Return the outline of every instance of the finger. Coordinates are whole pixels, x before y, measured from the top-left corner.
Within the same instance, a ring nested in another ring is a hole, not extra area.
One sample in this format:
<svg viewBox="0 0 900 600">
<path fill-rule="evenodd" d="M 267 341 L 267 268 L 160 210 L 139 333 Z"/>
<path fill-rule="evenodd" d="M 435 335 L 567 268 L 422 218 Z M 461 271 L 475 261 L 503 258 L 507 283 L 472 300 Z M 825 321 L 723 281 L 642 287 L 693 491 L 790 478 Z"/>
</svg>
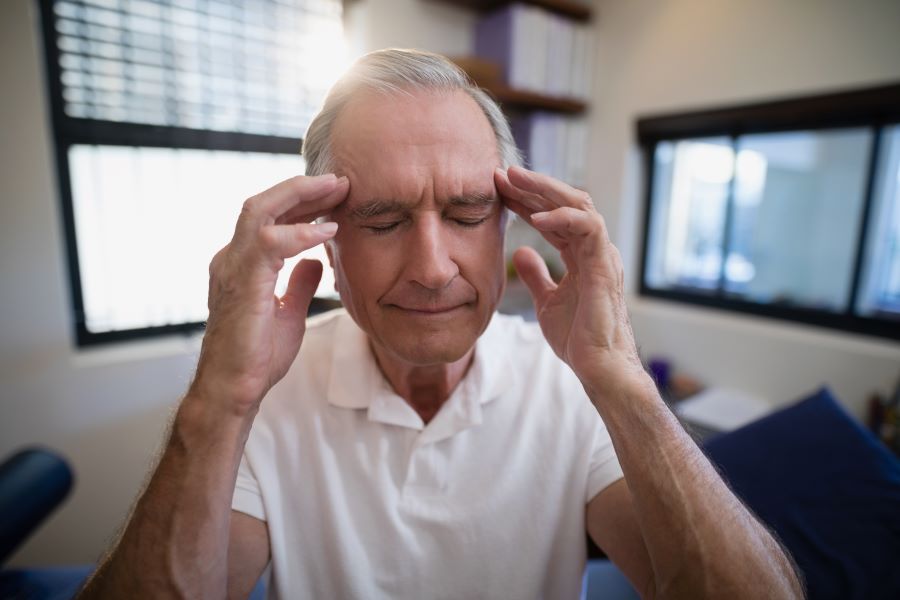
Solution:
<svg viewBox="0 0 900 600">
<path fill-rule="evenodd" d="M 506 171 L 499 168 L 495 170 L 495 184 L 501 196 L 505 198 L 514 200 L 536 211 L 542 211 L 554 208 L 558 205 L 548 201 L 537 194 L 520 189 L 511 183 Z"/>
<path fill-rule="evenodd" d="M 544 212 L 542 211 L 537 211 L 511 198 L 503 197 L 502 200 L 505 206 L 511 210 L 529 224 L 531 223 L 531 215 L 537 212 Z"/>
<path fill-rule="evenodd" d="M 337 204 L 341 198 L 337 188 L 349 188 L 347 177 L 338 179 L 332 174 L 313 177 L 297 176 L 281 182 L 246 201 L 242 209 L 241 220 L 256 226 L 274 223 L 277 219 L 302 202 L 310 212 L 315 212 Z"/>
<path fill-rule="evenodd" d="M 520 217 L 526 222 L 533 227 L 532 216 L 537 212 L 516 201 L 505 197 L 504 203 L 507 207 Z M 565 243 L 564 238 L 557 233 L 548 231 L 537 230 L 542 236 L 557 249 L 561 249 L 561 245 Z"/>
<path fill-rule="evenodd" d="M 605 241 L 607 237 L 605 225 L 602 218 L 596 212 L 589 212 L 571 207 L 561 207 L 554 210 L 540 213 L 535 213 L 530 217 L 535 228 L 542 232 L 556 233 L 564 237 L 589 235 L 596 234 Z"/>
<path fill-rule="evenodd" d="M 291 225 L 272 225 L 266 226 L 260 230 L 260 245 L 265 256 L 276 261 L 290 258 L 331 238 L 336 234 L 339 224 L 332 222 L 317 224 L 300 223 Z"/>
<path fill-rule="evenodd" d="M 319 283 L 323 272 L 323 266 L 320 261 L 313 259 L 301 259 L 291 272 L 285 294 L 281 298 L 283 308 L 293 314 L 300 315 L 306 315 Z"/>
<path fill-rule="evenodd" d="M 557 286 L 550 276 L 546 263 L 534 249 L 529 247 L 521 247 L 513 254 L 513 263 L 519 276 L 525 284 L 529 291 L 535 306 L 538 311 L 544 306 L 547 296 L 555 290 Z"/>
<path fill-rule="evenodd" d="M 308 223 L 320 217 L 328 215 L 348 197 L 350 188 L 348 179 L 344 177 L 338 180 L 334 188 L 330 193 L 323 197 L 300 202 L 285 212 L 275 220 L 276 224 Z"/>
<path fill-rule="evenodd" d="M 594 209 L 593 201 L 585 191 L 577 189 L 559 180 L 544 174 L 533 172 L 520 167 L 510 167 L 508 171 L 508 179 L 512 185 L 526 192 L 536 194 L 558 206 L 572 206 L 583 209 Z"/>
</svg>

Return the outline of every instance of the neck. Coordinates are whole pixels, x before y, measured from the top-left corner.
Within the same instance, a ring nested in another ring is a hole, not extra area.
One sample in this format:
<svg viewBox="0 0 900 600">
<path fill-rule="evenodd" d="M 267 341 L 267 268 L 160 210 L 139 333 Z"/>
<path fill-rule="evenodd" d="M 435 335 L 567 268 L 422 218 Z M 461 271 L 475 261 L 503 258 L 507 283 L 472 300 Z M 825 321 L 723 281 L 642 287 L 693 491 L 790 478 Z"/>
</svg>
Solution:
<svg viewBox="0 0 900 600">
<path fill-rule="evenodd" d="M 474 347 L 456 362 L 424 366 L 413 365 L 400 359 L 374 343 L 370 344 L 379 367 L 394 390 L 399 395 L 417 412 L 426 424 L 434 417 L 467 372 L 474 355 Z"/>
</svg>

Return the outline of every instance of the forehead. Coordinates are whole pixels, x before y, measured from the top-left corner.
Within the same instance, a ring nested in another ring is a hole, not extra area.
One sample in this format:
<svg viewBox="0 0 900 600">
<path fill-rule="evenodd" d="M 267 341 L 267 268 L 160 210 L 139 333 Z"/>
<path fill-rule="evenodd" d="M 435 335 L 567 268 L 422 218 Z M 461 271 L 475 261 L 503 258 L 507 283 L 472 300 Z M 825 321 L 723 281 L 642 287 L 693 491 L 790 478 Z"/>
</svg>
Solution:
<svg viewBox="0 0 900 600">
<path fill-rule="evenodd" d="M 332 151 L 337 173 L 349 175 L 351 182 L 351 191 L 347 202 L 348 206 L 377 199 L 382 199 L 415 203 L 426 201 L 443 202 L 450 198 L 493 193 L 493 171 L 500 163 L 495 138 L 487 118 L 474 100 L 463 90 L 447 91 L 414 91 L 407 93 L 392 93 L 366 92 L 352 99 L 339 114 L 332 132 Z"/>
</svg>

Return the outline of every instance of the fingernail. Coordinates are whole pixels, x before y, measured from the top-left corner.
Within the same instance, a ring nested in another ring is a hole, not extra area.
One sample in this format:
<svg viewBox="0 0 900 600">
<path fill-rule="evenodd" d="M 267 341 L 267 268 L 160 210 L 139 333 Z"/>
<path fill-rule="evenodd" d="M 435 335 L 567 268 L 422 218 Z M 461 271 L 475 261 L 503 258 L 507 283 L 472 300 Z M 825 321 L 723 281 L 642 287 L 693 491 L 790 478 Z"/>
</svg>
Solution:
<svg viewBox="0 0 900 600">
<path fill-rule="evenodd" d="M 349 180 L 347 176 L 341 176 L 341 177 L 337 179 L 337 185 L 341 185 L 345 184 L 349 182 Z"/>
<path fill-rule="evenodd" d="M 538 212 L 531 215 L 531 219 L 534 221 L 544 221 L 549 217 L 549 213 L 545 212 Z"/>
<path fill-rule="evenodd" d="M 329 236 L 333 235 L 337 232 L 338 228 L 338 224 L 335 222 L 326 222 L 313 225 L 318 233 Z"/>
</svg>

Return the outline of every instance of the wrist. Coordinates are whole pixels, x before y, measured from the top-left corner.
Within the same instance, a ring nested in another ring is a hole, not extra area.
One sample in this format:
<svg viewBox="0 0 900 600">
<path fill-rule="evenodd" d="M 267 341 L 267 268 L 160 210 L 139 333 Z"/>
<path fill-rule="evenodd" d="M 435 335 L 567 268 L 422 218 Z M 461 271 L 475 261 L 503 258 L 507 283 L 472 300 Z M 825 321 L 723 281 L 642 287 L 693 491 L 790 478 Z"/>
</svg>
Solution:
<svg viewBox="0 0 900 600">
<path fill-rule="evenodd" d="M 600 375 L 582 379 L 582 384 L 591 402 L 599 411 L 603 407 L 612 407 L 618 405 L 631 405 L 649 400 L 654 401 L 662 401 L 653 379 L 643 368 L 628 370 L 622 370 L 613 375 Z"/>
<path fill-rule="evenodd" d="M 189 397 L 193 403 L 216 408 L 218 412 L 238 418 L 253 418 L 258 410 L 260 403 L 266 392 L 261 392 L 262 385 L 257 379 L 246 377 L 229 377 L 218 371 L 209 368 L 201 358 L 197 371 L 185 397 L 186 401 Z"/>
<path fill-rule="evenodd" d="M 202 389 L 193 385 L 180 403 L 173 424 L 173 433 L 186 442 L 215 439 L 221 441 L 232 439 L 242 441 L 246 439 L 257 412 L 257 407 L 247 410 L 235 410 L 211 397 Z"/>
</svg>

